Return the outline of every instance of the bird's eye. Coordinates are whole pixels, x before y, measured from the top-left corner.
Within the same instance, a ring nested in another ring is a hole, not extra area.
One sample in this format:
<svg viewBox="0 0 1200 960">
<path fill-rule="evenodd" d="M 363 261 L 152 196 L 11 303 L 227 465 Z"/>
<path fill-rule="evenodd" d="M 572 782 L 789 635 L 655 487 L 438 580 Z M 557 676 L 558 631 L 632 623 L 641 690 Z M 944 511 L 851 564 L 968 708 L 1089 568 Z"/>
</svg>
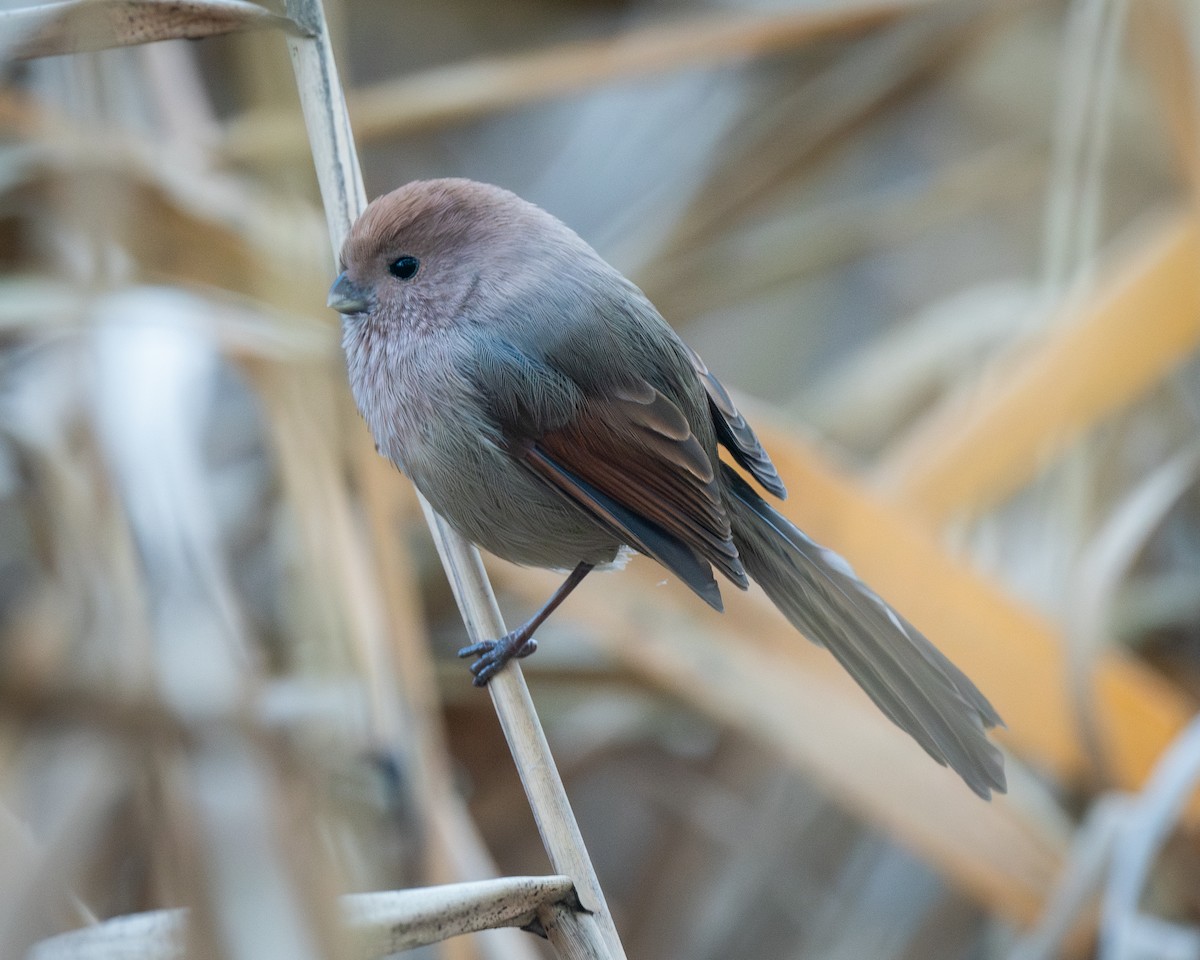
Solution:
<svg viewBox="0 0 1200 960">
<path fill-rule="evenodd" d="M 420 266 L 420 262 L 417 258 L 405 255 L 391 262 L 388 266 L 389 273 L 393 276 L 401 280 L 408 280 L 415 276 L 418 271 Z"/>
</svg>

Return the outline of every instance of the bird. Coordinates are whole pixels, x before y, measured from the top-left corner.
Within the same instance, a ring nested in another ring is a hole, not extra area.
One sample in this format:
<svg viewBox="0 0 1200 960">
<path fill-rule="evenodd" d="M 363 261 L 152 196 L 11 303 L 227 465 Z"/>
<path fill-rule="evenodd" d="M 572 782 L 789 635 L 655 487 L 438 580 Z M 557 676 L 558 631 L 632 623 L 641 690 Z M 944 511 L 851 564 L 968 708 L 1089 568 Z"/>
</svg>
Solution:
<svg viewBox="0 0 1200 960">
<path fill-rule="evenodd" d="M 717 612 L 724 608 L 716 574 L 744 591 L 753 579 L 802 635 L 826 648 L 882 711 L 939 763 L 951 767 L 982 799 L 1006 790 L 1003 757 L 986 732 L 1003 723 L 997 711 L 964 673 L 855 574 L 848 561 L 809 538 L 765 499 L 787 497 L 780 474 L 724 386 L 659 313 L 644 293 L 558 218 L 504 188 L 451 177 L 410 182 L 370 202 L 345 237 L 327 304 L 339 313 L 351 392 L 381 454 L 397 465 L 441 516 L 466 539 L 508 562 L 570 572 L 562 584 L 530 620 L 505 636 L 463 647 L 476 685 L 486 685 L 509 661 L 535 652 L 535 631 L 592 570 L 612 568 L 634 551 L 657 561 Z"/>
</svg>

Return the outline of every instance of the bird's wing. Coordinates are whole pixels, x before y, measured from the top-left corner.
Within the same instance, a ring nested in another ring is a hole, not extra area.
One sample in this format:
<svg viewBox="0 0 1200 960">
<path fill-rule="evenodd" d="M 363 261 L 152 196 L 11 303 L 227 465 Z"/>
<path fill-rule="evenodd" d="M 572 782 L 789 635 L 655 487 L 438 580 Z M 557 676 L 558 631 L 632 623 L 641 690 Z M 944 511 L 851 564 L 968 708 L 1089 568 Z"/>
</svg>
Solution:
<svg viewBox="0 0 1200 960">
<path fill-rule="evenodd" d="M 722 608 L 710 563 L 743 589 L 749 583 L 732 540 L 729 520 L 722 502 L 715 467 L 678 406 L 646 380 L 634 378 L 601 394 L 583 390 L 559 372 L 503 341 L 491 341 L 467 370 L 484 402 L 485 412 L 496 424 L 512 456 L 564 498 L 577 505 L 629 545 L 662 563 L 711 606 Z"/>
<path fill-rule="evenodd" d="M 730 523 L 722 503 L 714 467 L 677 406 L 649 383 L 639 380 L 614 390 L 604 398 L 588 398 L 570 421 L 517 446 L 517 456 L 555 489 L 622 534 L 631 545 L 667 566 L 708 603 L 720 609 L 720 599 L 709 568 L 710 563 L 743 589 L 749 584 L 731 537 Z"/>
<path fill-rule="evenodd" d="M 786 499 L 787 491 L 775 467 L 750 426 L 737 409 L 725 388 L 711 372 L 698 354 L 685 344 L 684 347 L 699 379 L 706 392 L 710 411 L 719 442 L 728 449 L 736 462 L 743 467 L 768 491 L 780 499 Z"/>
</svg>

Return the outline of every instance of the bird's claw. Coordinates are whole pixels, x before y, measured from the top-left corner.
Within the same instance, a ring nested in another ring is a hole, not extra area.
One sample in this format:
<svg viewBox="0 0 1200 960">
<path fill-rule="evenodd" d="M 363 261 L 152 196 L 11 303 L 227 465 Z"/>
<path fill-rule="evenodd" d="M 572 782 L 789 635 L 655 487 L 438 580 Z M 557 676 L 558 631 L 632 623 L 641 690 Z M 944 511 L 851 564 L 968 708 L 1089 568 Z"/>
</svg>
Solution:
<svg viewBox="0 0 1200 960">
<path fill-rule="evenodd" d="M 499 640 L 490 640 L 474 643 L 459 650 L 457 656 L 462 659 L 478 657 L 469 668 L 474 677 L 474 686 L 483 687 L 513 658 L 525 658 L 537 650 L 537 639 L 523 637 L 520 631 L 514 631 Z"/>
</svg>

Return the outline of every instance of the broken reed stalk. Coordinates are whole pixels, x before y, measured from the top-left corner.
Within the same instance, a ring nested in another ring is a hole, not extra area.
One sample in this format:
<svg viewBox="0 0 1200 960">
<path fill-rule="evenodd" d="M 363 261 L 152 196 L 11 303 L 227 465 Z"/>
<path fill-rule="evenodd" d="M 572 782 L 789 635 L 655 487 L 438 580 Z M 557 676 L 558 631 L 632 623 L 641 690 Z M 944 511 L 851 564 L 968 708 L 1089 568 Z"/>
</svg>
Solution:
<svg viewBox="0 0 1200 960">
<path fill-rule="evenodd" d="M 822 38 L 853 36 L 890 22 L 938 0 L 855 0 L 851 3 L 764 13 L 728 14 L 691 14 L 679 20 L 636 26 L 611 37 L 586 41 L 577 40 L 511 55 L 473 59 L 389 80 L 350 92 L 350 107 L 360 142 L 419 132 L 498 111 L 640 77 L 666 74 L 688 68 L 708 68 L 790 51 Z M 229 125 L 223 151 L 227 159 L 268 161 L 293 158 L 306 149 L 305 133 L 291 114 L 265 109 L 244 114 Z"/>
<path fill-rule="evenodd" d="M 623 960 L 624 952 L 518 664 L 510 663 L 488 687 L 553 868 L 572 879 L 584 907 L 593 912 L 612 960 Z M 287 12 L 309 35 L 287 37 L 335 257 L 349 228 L 366 205 L 365 191 L 320 0 L 287 0 Z M 421 499 L 423 509 L 472 642 L 500 637 L 507 632 L 477 551 L 453 530 Z"/>
<path fill-rule="evenodd" d="M 348 932 L 341 956 L 349 960 L 381 960 L 403 951 L 439 943 L 453 936 L 504 927 L 525 926 L 537 919 L 553 943 L 563 941 L 569 946 L 559 954 L 568 960 L 609 957 L 591 948 L 597 944 L 603 951 L 603 941 L 593 936 L 590 941 L 578 934 L 596 919 L 576 909 L 573 883 L 565 876 L 544 877 L 514 877 L 388 892 L 343 895 L 339 904 Z M 177 908 L 118 917 L 41 941 L 28 952 L 28 960 L 92 960 L 103 957 L 136 957 L 140 960 L 173 960 L 185 954 L 190 910 Z"/>
<path fill-rule="evenodd" d="M 289 33 L 298 29 L 293 22 L 246 0 L 59 0 L 0 10 L 0 60 L 33 58 L 89 51 L 182 38 L 194 39 L 247 30 L 277 28 Z"/>
</svg>

